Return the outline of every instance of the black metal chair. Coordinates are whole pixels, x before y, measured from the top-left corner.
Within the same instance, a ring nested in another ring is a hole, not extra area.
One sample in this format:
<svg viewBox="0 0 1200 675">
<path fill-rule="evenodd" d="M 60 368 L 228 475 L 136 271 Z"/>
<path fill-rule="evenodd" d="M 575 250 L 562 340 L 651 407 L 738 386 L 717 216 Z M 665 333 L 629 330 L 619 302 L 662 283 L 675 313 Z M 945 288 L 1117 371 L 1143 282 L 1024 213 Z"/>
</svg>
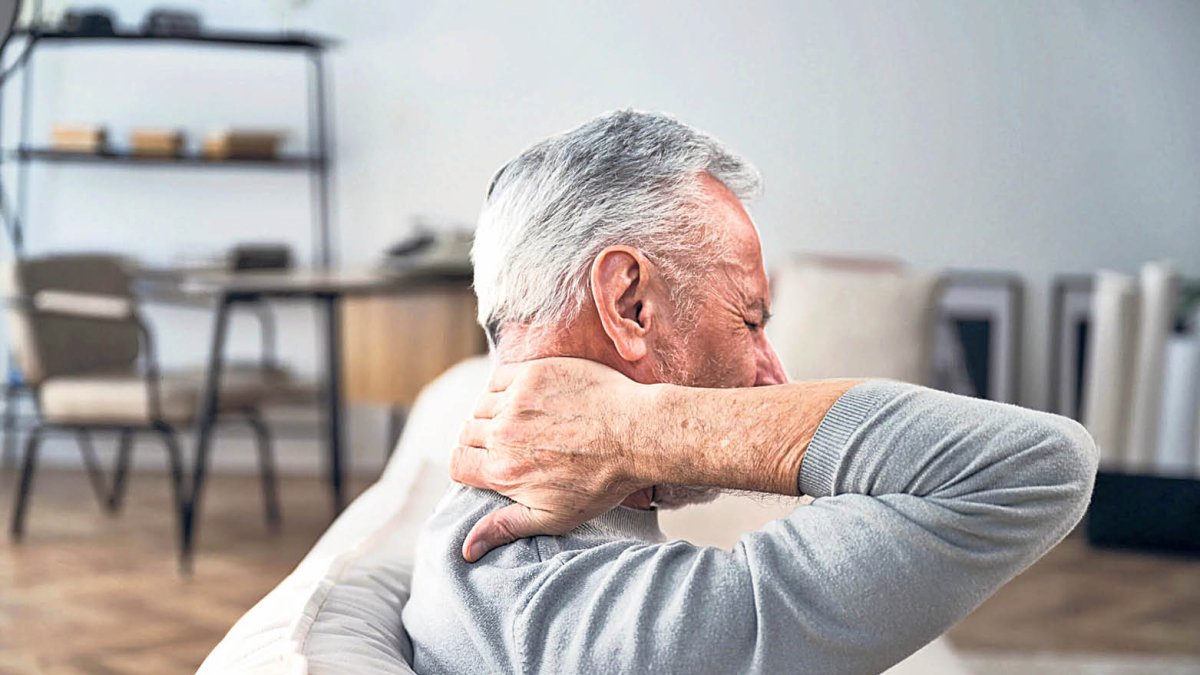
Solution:
<svg viewBox="0 0 1200 675">
<path fill-rule="evenodd" d="M 93 488 L 111 513 L 121 509 L 135 436 L 146 433 L 158 438 L 166 448 L 178 525 L 189 497 L 176 431 L 195 422 L 203 390 L 203 372 L 161 372 L 152 334 L 140 315 L 131 287 L 131 277 L 121 259 L 102 255 L 64 255 L 16 261 L 13 266 L 14 299 L 10 303 L 12 353 L 32 393 L 38 418 L 26 437 L 10 530 L 13 540 L 22 539 L 41 442 L 47 433 L 59 431 L 72 434 L 78 442 Z M 256 441 L 267 525 L 273 532 L 279 529 L 280 519 L 270 433 L 260 410 L 282 373 L 264 361 L 263 366 L 231 370 L 222 384 L 220 422 L 232 416 L 250 426 Z M 118 450 L 111 485 L 107 485 L 90 440 L 92 431 L 112 431 L 118 436 Z"/>
</svg>

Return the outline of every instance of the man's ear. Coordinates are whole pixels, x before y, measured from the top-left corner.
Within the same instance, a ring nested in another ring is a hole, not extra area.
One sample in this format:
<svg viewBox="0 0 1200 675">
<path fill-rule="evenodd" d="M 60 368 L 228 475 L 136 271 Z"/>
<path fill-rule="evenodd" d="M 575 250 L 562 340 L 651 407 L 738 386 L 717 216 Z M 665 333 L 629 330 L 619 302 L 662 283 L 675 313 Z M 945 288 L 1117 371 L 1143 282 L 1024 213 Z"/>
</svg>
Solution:
<svg viewBox="0 0 1200 675">
<path fill-rule="evenodd" d="M 626 246 L 610 246 L 601 251 L 592 263 L 590 280 L 593 300 L 602 326 L 621 358 L 632 363 L 643 359 L 650 351 L 649 336 L 656 318 L 658 308 L 648 292 L 655 271 L 649 260 L 637 249 Z"/>
</svg>

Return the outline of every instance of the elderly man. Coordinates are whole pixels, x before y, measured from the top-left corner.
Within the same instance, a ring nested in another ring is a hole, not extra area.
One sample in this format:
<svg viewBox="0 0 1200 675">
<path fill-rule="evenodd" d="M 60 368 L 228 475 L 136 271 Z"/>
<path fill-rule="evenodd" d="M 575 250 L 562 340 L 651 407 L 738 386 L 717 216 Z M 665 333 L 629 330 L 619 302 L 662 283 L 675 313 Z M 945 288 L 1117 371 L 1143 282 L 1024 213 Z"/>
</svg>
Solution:
<svg viewBox="0 0 1200 675">
<path fill-rule="evenodd" d="M 487 193 L 473 251 L 480 316 L 501 363 L 455 450 L 452 475 L 459 484 L 441 502 L 423 532 L 411 597 L 404 614 L 419 672 L 873 673 L 883 671 L 940 634 L 1061 539 L 1077 523 L 1087 503 L 1096 466 L 1096 448 L 1082 427 L 1064 418 L 894 382 L 843 380 L 789 383 L 764 331 L 770 302 L 758 236 L 742 204 L 758 187 L 756 171 L 714 139 L 664 115 L 621 111 L 534 145 L 500 170 Z M 655 512 L 709 499 L 720 489 L 811 496 L 816 500 L 724 550 L 664 540 Z"/>
</svg>

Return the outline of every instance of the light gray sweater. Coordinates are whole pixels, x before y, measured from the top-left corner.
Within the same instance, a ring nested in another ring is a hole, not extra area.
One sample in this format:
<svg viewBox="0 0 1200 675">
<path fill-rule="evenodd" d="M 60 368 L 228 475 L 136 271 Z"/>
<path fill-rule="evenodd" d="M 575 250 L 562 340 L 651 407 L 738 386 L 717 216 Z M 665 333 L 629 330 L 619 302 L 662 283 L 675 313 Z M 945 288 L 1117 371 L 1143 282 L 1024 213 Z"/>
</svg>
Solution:
<svg viewBox="0 0 1200 675">
<path fill-rule="evenodd" d="M 664 540 L 654 512 L 619 507 L 561 537 L 535 537 L 497 549 L 472 566 L 459 553 L 466 534 L 480 516 L 510 501 L 495 493 L 455 486 L 439 505 L 422 535 L 410 599 L 402 618 L 414 646 L 414 669 L 421 673 L 879 673 L 938 636 L 1055 544 L 1078 522 L 1088 502 L 1099 453 L 1081 425 L 1062 417 L 892 382 L 869 382 L 852 388 L 828 411 L 804 457 L 798 478 L 801 491 L 817 499 L 742 539 L 731 551 Z"/>
</svg>

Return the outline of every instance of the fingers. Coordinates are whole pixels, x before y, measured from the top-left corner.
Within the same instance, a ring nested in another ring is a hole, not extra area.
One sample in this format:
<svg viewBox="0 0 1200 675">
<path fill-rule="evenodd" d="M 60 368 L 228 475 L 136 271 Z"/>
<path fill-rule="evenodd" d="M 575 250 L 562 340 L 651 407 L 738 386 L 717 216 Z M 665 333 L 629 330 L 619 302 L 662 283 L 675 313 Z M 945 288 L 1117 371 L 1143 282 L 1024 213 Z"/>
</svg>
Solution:
<svg viewBox="0 0 1200 675">
<path fill-rule="evenodd" d="M 477 448 L 458 446 L 452 452 L 450 467 L 450 478 L 454 481 L 471 487 L 482 488 L 488 488 L 483 476 L 483 467 L 486 451 Z"/>
<path fill-rule="evenodd" d="M 489 385 L 489 391 L 494 392 L 501 392 L 508 388 L 508 387 L 519 372 L 522 364 L 518 363 L 501 364 L 494 370 Z"/>
<path fill-rule="evenodd" d="M 473 417 L 484 419 L 492 419 L 499 413 L 503 406 L 504 401 L 504 397 L 503 393 L 489 391 L 482 394 L 477 400 L 473 413 Z"/>
<path fill-rule="evenodd" d="M 482 517 L 472 528 L 463 543 L 462 553 L 465 560 L 472 563 L 478 560 L 491 550 L 525 537 L 552 533 L 539 525 L 536 512 L 520 504 L 511 504 Z"/>
<path fill-rule="evenodd" d="M 485 448 L 489 447 L 490 434 L 489 429 L 492 423 L 490 420 L 473 418 L 465 421 L 460 432 L 459 440 L 459 444 L 463 446 L 481 448 Z"/>
</svg>

